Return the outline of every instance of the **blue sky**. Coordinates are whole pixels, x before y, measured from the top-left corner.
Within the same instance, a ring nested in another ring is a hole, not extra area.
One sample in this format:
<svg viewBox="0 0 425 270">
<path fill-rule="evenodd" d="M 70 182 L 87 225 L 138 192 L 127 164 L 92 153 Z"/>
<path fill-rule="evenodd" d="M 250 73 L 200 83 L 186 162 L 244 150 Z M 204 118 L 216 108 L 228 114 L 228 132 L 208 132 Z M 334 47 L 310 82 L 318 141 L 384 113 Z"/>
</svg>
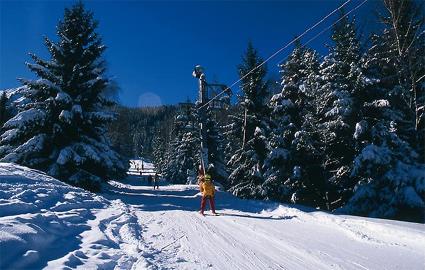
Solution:
<svg viewBox="0 0 425 270">
<path fill-rule="evenodd" d="M 108 65 L 108 73 L 115 78 L 121 88 L 120 103 L 132 107 L 163 104 L 174 104 L 184 100 L 196 98 L 197 81 L 190 75 L 194 65 L 200 64 L 205 67 L 207 79 L 221 82 L 229 85 L 238 79 L 236 67 L 239 63 L 248 41 L 251 40 L 264 59 L 341 4 L 342 1 L 321 0 L 297 1 L 132 1 L 97 1 L 84 1 L 87 8 L 93 11 L 100 24 L 98 30 L 108 48 L 105 55 Z M 44 35 L 56 41 L 55 30 L 57 22 L 63 15 L 63 8 L 73 5 L 74 1 L 8 1 L 0 0 L 0 89 L 19 86 L 16 77 L 34 78 L 34 76 L 23 64 L 30 59 L 27 53 L 32 52 L 44 58 L 50 57 L 42 41 Z M 372 0 L 359 9 L 356 13 L 361 30 L 376 21 L 373 11 L 378 2 Z M 267 65 L 271 77 L 278 78 L 276 64 L 288 55 L 291 50 L 285 50 Z M 310 45 L 321 53 L 326 53 L 325 43 L 329 43 L 329 33 L 326 33 Z M 312 32 L 310 37 L 335 20 L 335 16 Z M 352 0 L 347 10 L 359 4 L 361 0 Z"/>
</svg>

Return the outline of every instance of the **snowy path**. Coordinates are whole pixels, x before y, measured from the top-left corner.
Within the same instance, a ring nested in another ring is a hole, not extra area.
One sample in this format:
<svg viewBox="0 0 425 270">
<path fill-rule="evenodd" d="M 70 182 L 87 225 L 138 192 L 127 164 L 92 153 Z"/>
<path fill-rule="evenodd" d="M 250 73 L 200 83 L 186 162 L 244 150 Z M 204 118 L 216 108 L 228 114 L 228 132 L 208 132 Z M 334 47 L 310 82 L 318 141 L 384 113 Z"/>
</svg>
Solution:
<svg viewBox="0 0 425 270">
<path fill-rule="evenodd" d="M 131 206 L 143 227 L 142 237 L 144 242 L 144 248 L 141 253 L 142 259 L 135 263 L 134 268 L 163 269 L 347 269 L 425 269 L 425 225 L 383 220 L 367 219 L 356 217 L 336 216 L 316 211 L 309 212 L 272 203 L 242 200 L 223 192 L 217 194 L 217 205 L 222 216 L 202 216 L 197 213 L 200 199 L 196 186 L 187 186 L 179 185 L 161 186 L 159 191 L 153 191 L 151 187 L 143 185 L 138 177 L 128 178 L 126 183 L 116 183 L 110 194 L 104 195 L 109 199 L 119 199 Z"/>
<path fill-rule="evenodd" d="M 134 171 L 124 183 L 111 182 L 100 196 L 72 187 L 39 172 L 12 164 L 0 163 L 0 269 L 204 269 L 410 269 L 425 269 L 425 225 L 412 223 L 347 216 L 337 216 L 310 209 L 267 202 L 239 199 L 225 192 L 218 192 L 216 197 L 217 207 L 222 216 L 203 216 L 197 214 L 200 198 L 197 186 L 171 185 L 161 185 L 159 190 L 154 190 Z M 153 170 L 147 166 L 146 170 Z"/>
</svg>

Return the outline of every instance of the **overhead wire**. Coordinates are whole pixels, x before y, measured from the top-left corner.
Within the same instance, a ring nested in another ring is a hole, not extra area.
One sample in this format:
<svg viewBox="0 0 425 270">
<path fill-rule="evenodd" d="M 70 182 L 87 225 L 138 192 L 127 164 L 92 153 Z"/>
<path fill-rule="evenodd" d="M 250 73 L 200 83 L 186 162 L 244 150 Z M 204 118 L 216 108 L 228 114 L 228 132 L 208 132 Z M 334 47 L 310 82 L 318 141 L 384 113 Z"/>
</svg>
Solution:
<svg viewBox="0 0 425 270">
<path fill-rule="evenodd" d="M 425 78 L 425 74 L 422 76 L 418 79 L 417 79 L 415 83 L 417 83 L 423 79 Z"/>
<path fill-rule="evenodd" d="M 310 39 L 301 46 L 304 47 L 321 35 L 326 32 L 333 27 L 342 20 L 348 16 L 359 8 L 367 2 L 369 0 L 364 0 L 364 1 L 346 13 L 332 24 L 325 28 Z M 283 59 L 278 62 L 282 62 L 286 59 Z"/>
<path fill-rule="evenodd" d="M 266 59 L 256 66 L 243 76 L 237 80 L 229 86 L 225 88 L 218 94 L 212 98 L 207 102 L 199 107 L 198 106 L 198 110 L 200 110 L 216 99 L 223 94 L 229 91 L 233 87 L 253 72 L 265 64 L 281 52 L 300 39 L 327 19 L 350 2 L 353 0 L 348 0 L 340 6 L 324 17 L 315 24 L 303 32 L 303 33 L 292 40 L 284 46 L 279 49 Z M 359 8 L 369 0 L 365 0 L 348 12 L 332 24 L 321 31 L 313 37 L 306 42 L 303 46 L 305 46 L 321 35 L 350 14 Z M 203 169 L 205 176 L 205 166 L 203 158 L 203 150 L 201 144 L 201 154 L 200 152 L 201 165 Z"/>
<path fill-rule="evenodd" d="M 207 102 L 199 107 L 198 110 L 203 108 L 223 94 L 229 91 L 232 87 L 236 85 L 256 70 L 268 62 L 277 55 L 281 52 L 300 39 L 327 19 L 345 6 L 353 0 L 348 0 L 331 12 L 325 16 L 312 26 L 307 29 L 301 34 L 296 37 L 284 46 L 279 49 L 271 55 L 265 60 L 253 68 L 247 73 L 222 91 L 212 98 Z M 331 25 L 326 28 L 314 36 L 314 37 L 307 41 L 304 46 L 306 45 L 331 28 L 334 25 L 353 12 L 359 8 L 369 0 L 365 0 L 348 12 Z"/>
</svg>

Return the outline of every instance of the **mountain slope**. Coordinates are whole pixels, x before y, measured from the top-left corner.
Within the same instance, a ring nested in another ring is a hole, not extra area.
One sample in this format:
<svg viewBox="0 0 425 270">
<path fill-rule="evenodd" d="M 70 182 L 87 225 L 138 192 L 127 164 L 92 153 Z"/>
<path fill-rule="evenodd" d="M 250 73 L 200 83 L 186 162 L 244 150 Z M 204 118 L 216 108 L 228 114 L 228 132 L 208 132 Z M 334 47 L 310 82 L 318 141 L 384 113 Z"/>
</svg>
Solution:
<svg viewBox="0 0 425 270">
<path fill-rule="evenodd" d="M 238 199 L 226 192 L 217 192 L 216 203 L 221 216 L 201 216 L 198 212 L 200 197 L 197 186 L 171 185 L 161 182 L 159 190 L 154 190 L 132 169 L 128 178 L 124 183 L 112 181 L 100 196 L 67 185 L 39 172 L 12 164 L 0 164 L 0 269 L 56 269 L 60 268 L 93 269 L 99 268 L 104 269 L 423 269 L 425 262 L 425 225 L 413 223 L 348 216 L 338 216 L 307 208 L 297 207 L 268 202 Z M 152 165 L 144 162 L 144 169 L 152 172 Z"/>
<path fill-rule="evenodd" d="M 201 216 L 196 212 L 200 199 L 196 186 L 175 185 L 171 186 L 161 186 L 159 191 L 154 191 L 133 179 L 126 184 L 115 183 L 117 189 L 107 196 L 111 199 L 120 197 L 125 203 L 134 207 L 136 215 L 144 226 L 143 236 L 149 250 L 143 255 L 153 269 L 331 269 L 422 269 L 425 262 L 425 227 L 421 224 L 347 216 L 337 216 L 322 212 L 265 202 L 241 200 L 223 192 L 217 193 L 216 202 L 221 216 Z"/>
</svg>

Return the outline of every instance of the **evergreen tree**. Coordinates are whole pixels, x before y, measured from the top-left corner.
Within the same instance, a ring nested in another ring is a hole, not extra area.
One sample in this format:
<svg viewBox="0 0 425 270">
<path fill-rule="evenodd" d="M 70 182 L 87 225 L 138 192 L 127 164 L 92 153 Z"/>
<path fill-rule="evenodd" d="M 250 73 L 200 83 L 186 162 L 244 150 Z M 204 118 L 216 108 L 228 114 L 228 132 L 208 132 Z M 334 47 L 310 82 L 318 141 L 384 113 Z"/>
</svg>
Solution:
<svg viewBox="0 0 425 270">
<path fill-rule="evenodd" d="M 157 132 L 153 139 L 153 154 L 152 152 L 153 158 L 153 162 L 158 173 L 163 173 L 163 169 L 165 164 L 165 153 L 167 152 L 166 145 L 166 144 L 163 138 L 159 136 L 158 132 Z"/>
<path fill-rule="evenodd" d="M 244 113 L 243 108 L 240 103 L 238 103 L 230 107 L 228 114 L 228 122 L 220 128 L 225 137 L 226 144 L 224 150 L 225 158 L 227 164 L 230 161 L 236 152 L 242 148 L 243 135 Z"/>
<path fill-rule="evenodd" d="M 421 222 L 425 221 L 424 213 L 425 207 L 425 165 L 417 162 L 418 156 L 417 152 L 412 149 L 409 144 L 398 136 L 396 127 L 392 119 L 397 113 L 386 99 L 378 99 L 371 102 L 366 102 L 362 108 L 364 119 L 357 124 L 354 136 L 358 145 L 358 153 L 354 160 L 351 178 L 357 182 L 353 195 L 339 212 L 375 217 L 400 219 Z M 372 88 L 375 93 L 380 88 Z"/>
<path fill-rule="evenodd" d="M 225 154 L 226 143 L 225 138 L 221 132 L 220 127 L 217 120 L 217 113 L 219 112 L 214 112 L 210 106 L 207 111 L 206 125 L 205 126 L 207 130 L 206 134 L 207 136 L 206 143 L 208 150 L 208 160 L 209 164 L 213 164 L 214 168 L 214 181 L 217 181 L 226 185 L 226 181 L 229 175 L 228 174 L 226 165 Z"/>
<path fill-rule="evenodd" d="M 425 73 L 425 21 L 424 4 L 413 0 L 384 0 L 384 14 L 380 14 L 380 19 L 384 27 L 382 34 L 372 36 L 372 47 L 369 53 L 369 60 L 367 64 L 369 69 L 374 69 L 374 77 L 379 80 L 379 87 L 385 88 L 388 92 L 387 97 L 392 106 L 399 116 L 398 119 L 393 119 L 398 127 L 398 133 L 401 138 L 409 142 L 417 151 L 420 155 L 421 160 L 425 162 L 425 86 L 424 82 L 425 78 L 420 79 Z"/>
<path fill-rule="evenodd" d="M 381 35 L 373 35 L 372 40 L 372 46 L 367 55 L 364 65 L 367 74 L 370 79 L 363 95 L 364 99 L 360 112 L 362 118 L 356 125 L 354 136 L 356 143 L 356 154 L 351 175 L 356 184 L 354 195 L 340 211 L 346 213 L 376 217 L 393 218 L 423 222 L 425 218 L 425 180 L 422 147 L 417 138 L 421 136 L 420 125 L 416 126 L 422 120 L 417 118 L 417 107 L 421 99 L 420 95 L 421 87 L 416 81 L 418 72 L 423 71 L 423 38 L 417 35 L 423 27 L 423 14 L 419 16 L 421 9 L 416 7 L 413 1 L 389 1 L 384 1 L 388 14 L 382 17 L 385 28 Z"/>
<path fill-rule="evenodd" d="M 326 189 L 328 192 L 325 197 L 329 208 L 334 209 L 342 205 L 351 195 L 353 184 L 350 180 L 349 176 L 351 163 L 354 157 L 354 147 L 353 136 L 355 125 L 359 117 L 358 112 L 359 104 L 363 94 L 364 82 L 365 81 L 360 64 L 360 44 L 356 32 L 355 22 L 347 17 L 341 12 L 341 20 L 334 26 L 331 38 L 334 44 L 330 49 L 330 53 L 325 58 L 320 68 L 321 80 L 321 86 L 318 93 L 318 115 L 320 119 L 319 127 L 323 144 L 322 150 L 323 156 L 323 168 L 326 174 L 325 177 L 329 185 Z"/>
<path fill-rule="evenodd" d="M 319 190 L 323 180 L 320 169 L 319 139 L 315 126 L 317 122 L 315 118 L 315 87 L 318 75 L 319 63 L 317 53 L 312 50 L 302 47 L 298 41 L 293 51 L 286 61 L 280 65 L 282 77 L 282 91 L 272 97 L 270 101 L 271 117 L 273 127 L 270 136 L 270 143 L 271 151 L 266 161 L 266 173 L 267 179 L 263 186 L 267 193 L 267 198 L 308 204 L 314 206 L 320 205 L 320 196 L 323 192 Z"/>
<path fill-rule="evenodd" d="M 10 114 L 7 102 L 8 104 L 8 99 L 5 91 L 3 91 L 0 97 L 0 127 L 2 127 L 5 122 L 10 119 L 11 113 Z"/>
<path fill-rule="evenodd" d="M 245 112 L 243 128 L 244 135 L 243 140 L 243 144 L 247 142 L 254 137 L 254 131 L 260 126 L 265 114 L 266 114 L 268 109 L 266 105 L 266 101 L 269 97 L 267 86 L 267 82 L 265 81 L 265 77 L 267 70 L 265 64 L 249 73 L 253 69 L 259 65 L 263 60 L 258 55 L 258 53 L 250 41 L 248 44 L 247 50 L 242 60 L 242 64 L 238 66 L 239 76 L 242 78 L 241 83 L 241 87 L 243 91 L 242 102 L 241 102 Z"/>
<path fill-rule="evenodd" d="M 164 175 L 168 180 L 174 183 L 194 183 L 196 176 L 199 163 L 200 141 L 199 126 L 197 119 L 196 109 L 185 105 L 175 119 L 174 129 L 172 132 L 173 139 L 171 141 L 167 151 L 165 165 L 163 169 Z"/>
<path fill-rule="evenodd" d="M 110 81 L 105 77 L 105 64 L 101 57 L 106 47 L 102 44 L 102 40 L 96 30 L 98 23 L 93 18 L 93 13 L 85 10 L 82 3 L 78 2 L 71 9 L 66 8 L 63 20 L 59 22 L 57 29 L 59 39 L 56 43 L 45 37 L 45 43 L 51 55 L 51 61 L 43 60 L 31 53 L 34 63 L 27 63 L 29 69 L 37 74 L 40 79 L 36 80 L 21 80 L 28 90 L 23 93 L 29 102 L 23 105 L 19 113 L 14 117 L 5 123 L 4 128 L 8 130 L 1 136 L 0 156 L 3 162 L 15 162 L 33 168 L 40 169 L 55 177 L 70 183 L 92 190 L 99 190 L 101 181 L 110 179 L 124 177 L 127 168 L 119 155 L 110 148 L 109 141 L 105 135 L 106 131 L 106 124 L 114 118 L 114 114 L 109 111 L 113 102 L 104 95 Z"/>
<path fill-rule="evenodd" d="M 264 161 L 268 152 L 268 146 L 266 137 L 269 128 L 267 118 L 268 109 L 265 102 L 269 96 L 267 88 L 267 82 L 265 81 L 266 69 L 264 65 L 256 69 L 250 73 L 249 72 L 259 65 L 262 61 L 257 52 L 249 42 L 248 48 L 239 67 L 239 74 L 242 79 L 241 87 L 243 91 L 243 95 L 241 104 L 244 109 L 243 138 L 242 143 L 242 148 L 237 150 L 235 154 L 228 163 L 232 172 L 229 177 L 230 190 L 236 195 L 242 197 L 264 198 L 265 194 L 261 187 L 264 181 L 263 170 Z M 237 126 L 236 122 L 233 126 Z"/>
</svg>

